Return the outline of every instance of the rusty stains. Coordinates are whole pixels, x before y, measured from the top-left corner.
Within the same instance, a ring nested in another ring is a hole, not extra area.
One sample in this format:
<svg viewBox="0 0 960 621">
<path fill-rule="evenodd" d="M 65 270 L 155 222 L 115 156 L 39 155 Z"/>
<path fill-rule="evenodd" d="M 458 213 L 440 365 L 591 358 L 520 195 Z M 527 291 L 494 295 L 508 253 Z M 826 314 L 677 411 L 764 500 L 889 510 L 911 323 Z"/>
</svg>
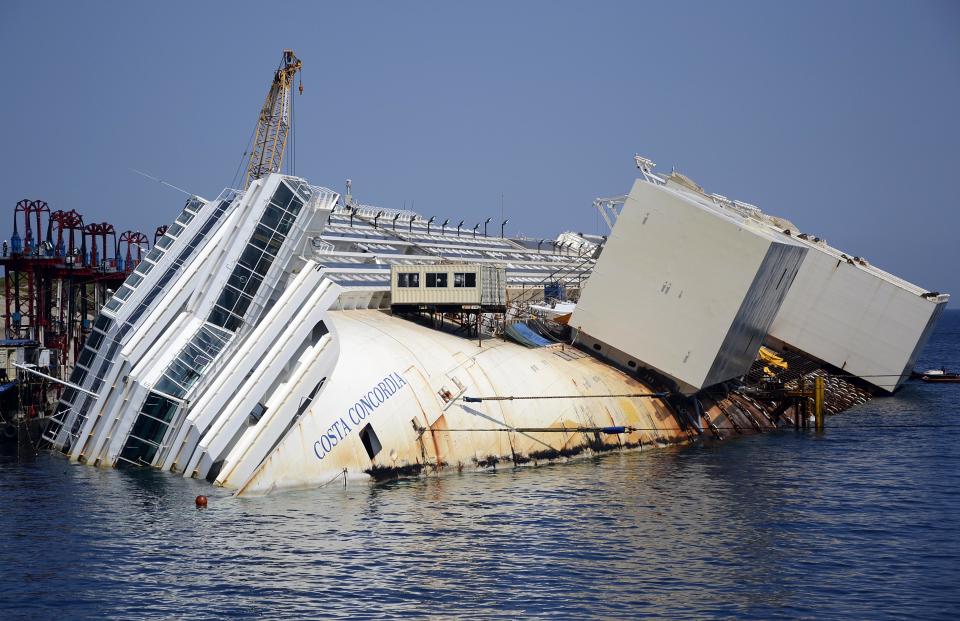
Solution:
<svg viewBox="0 0 960 621">
<path fill-rule="evenodd" d="M 363 471 L 377 482 L 420 475 L 424 468 L 423 464 L 416 463 L 399 466 L 383 466 L 375 465 Z"/>
</svg>

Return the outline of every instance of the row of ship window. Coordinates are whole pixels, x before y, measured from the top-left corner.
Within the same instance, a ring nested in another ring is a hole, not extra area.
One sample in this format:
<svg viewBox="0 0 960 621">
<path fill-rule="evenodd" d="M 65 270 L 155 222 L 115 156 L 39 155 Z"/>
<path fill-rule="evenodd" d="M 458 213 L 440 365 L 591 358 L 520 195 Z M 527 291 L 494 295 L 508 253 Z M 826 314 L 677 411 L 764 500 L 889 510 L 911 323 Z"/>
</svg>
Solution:
<svg viewBox="0 0 960 621">
<path fill-rule="evenodd" d="M 430 272 L 425 274 L 425 284 L 427 288 L 449 288 L 449 274 L 445 272 L 434 273 Z M 470 272 L 458 272 L 453 274 L 453 288 L 476 288 L 476 273 Z M 420 273 L 399 273 L 397 286 L 401 288 L 416 288 L 420 287 Z"/>
<path fill-rule="evenodd" d="M 168 366 L 143 405 L 119 457 L 130 463 L 152 463 L 182 399 L 204 374 L 211 363 L 215 360 L 243 322 L 247 311 L 304 204 L 285 183 L 280 183 L 260 219 L 238 262 L 221 292 L 204 326 L 199 329 Z"/>
<path fill-rule="evenodd" d="M 132 313 L 123 322 L 117 333 L 111 338 L 108 350 L 90 387 L 93 392 L 97 392 L 100 388 L 108 370 L 112 365 L 115 353 L 127 332 L 150 306 L 155 298 L 162 292 L 171 278 L 232 202 L 232 197 L 221 201 L 203 226 Z M 92 333 L 70 377 L 70 382 L 81 386 L 95 363 L 94 358 L 103 343 L 104 338 L 108 336 L 112 320 L 107 314 L 102 313 L 95 323 Z M 120 299 L 116 296 L 107 304 L 106 309 L 115 311 L 129 295 L 164 252 L 162 248 L 154 247 L 147 255 L 136 271 L 141 275 L 133 274 L 127 280 L 128 284 L 133 276 L 137 276 L 128 292 Z M 177 220 L 181 222 L 189 222 L 193 217 L 194 211 L 203 205 L 198 201 L 191 199 Z M 93 401 L 91 397 L 85 397 L 70 434 L 76 435 L 77 430 Z M 69 389 L 63 395 L 61 408 L 69 409 L 75 405 L 76 391 Z"/>
</svg>

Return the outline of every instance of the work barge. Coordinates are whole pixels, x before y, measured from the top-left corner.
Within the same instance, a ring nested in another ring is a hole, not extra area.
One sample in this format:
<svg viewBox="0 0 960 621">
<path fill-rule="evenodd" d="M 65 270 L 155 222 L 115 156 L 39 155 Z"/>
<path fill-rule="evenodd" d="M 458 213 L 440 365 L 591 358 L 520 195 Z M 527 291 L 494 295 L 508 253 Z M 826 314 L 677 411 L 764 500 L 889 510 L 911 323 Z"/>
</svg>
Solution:
<svg viewBox="0 0 960 621">
<path fill-rule="evenodd" d="M 898 389 L 907 378 L 949 296 L 920 289 L 744 203 L 707 193 L 682 174 L 655 175 L 650 161 L 637 157 L 640 176 L 627 195 L 595 202 L 612 228 L 605 238 L 565 231 L 552 240 L 517 238 L 440 223 L 412 211 L 380 209 L 297 177 L 275 173 L 254 180 L 245 191 L 226 190 L 214 201 L 192 196 L 172 225 L 105 305 L 94 324 L 43 439 L 74 461 L 102 467 L 150 467 L 204 480 L 244 495 L 414 474 L 527 465 L 617 450 L 636 450 L 807 425 L 808 415 L 824 416 Z M 808 308 L 809 288 L 855 288 L 834 300 L 821 297 L 815 313 Z M 844 329 L 833 324 L 837 314 L 848 318 Z"/>
</svg>

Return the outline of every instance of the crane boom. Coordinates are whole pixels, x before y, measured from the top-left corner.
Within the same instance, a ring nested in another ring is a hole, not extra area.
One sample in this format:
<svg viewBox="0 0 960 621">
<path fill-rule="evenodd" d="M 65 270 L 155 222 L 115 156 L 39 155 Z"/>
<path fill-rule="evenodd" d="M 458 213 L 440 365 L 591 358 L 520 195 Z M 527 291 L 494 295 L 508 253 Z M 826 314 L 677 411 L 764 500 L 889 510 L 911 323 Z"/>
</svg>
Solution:
<svg viewBox="0 0 960 621">
<path fill-rule="evenodd" d="M 284 152 L 290 127 L 290 89 L 296 74 L 302 69 L 302 64 L 292 50 L 286 49 L 283 53 L 280 65 L 276 71 L 258 120 L 253 146 L 247 168 L 244 185 L 244 190 L 255 180 L 274 172 L 279 172 L 282 164 Z"/>
</svg>

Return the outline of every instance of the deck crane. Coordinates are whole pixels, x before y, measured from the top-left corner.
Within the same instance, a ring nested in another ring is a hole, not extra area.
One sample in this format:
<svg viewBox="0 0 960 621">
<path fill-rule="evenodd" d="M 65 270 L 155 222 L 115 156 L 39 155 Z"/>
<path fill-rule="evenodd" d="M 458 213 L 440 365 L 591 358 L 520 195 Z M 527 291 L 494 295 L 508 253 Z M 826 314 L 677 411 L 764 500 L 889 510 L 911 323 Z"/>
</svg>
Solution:
<svg viewBox="0 0 960 621">
<path fill-rule="evenodd" d="M 244 182 L 244 190 L 255 180 L 280 170 L 290 128 L 291 107 L 290 90 L 296 75 L 302 68 L 302 64 L 291 49 L 283 50 L 282 62 L 275 72 L 272 82 L 258 120 Z M 302 94 L 303 88 L 301 80 L 298 91 Z"/>
</svg>

